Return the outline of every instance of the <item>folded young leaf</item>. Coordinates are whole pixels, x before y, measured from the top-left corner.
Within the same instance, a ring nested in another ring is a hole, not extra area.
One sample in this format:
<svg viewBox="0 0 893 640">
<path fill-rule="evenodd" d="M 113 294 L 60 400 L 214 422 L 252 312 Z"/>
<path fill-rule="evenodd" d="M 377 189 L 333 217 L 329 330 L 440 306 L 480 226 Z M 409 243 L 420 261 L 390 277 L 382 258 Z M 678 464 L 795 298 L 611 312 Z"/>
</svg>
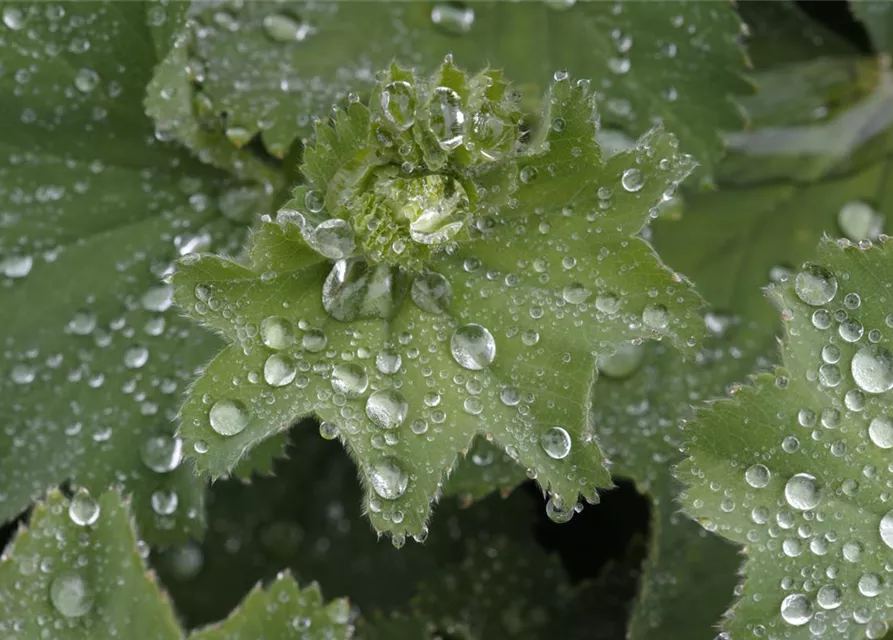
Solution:
<svg viewBox="0 0 893 640">
<path fill-rule="evenodd" d="M 158 587 L 142 560 L 128 505 L 115 491 L 104 492 L 97 501 L 81 490 L 70 500 L 54 490 L 44 503 L 37 503 L 27 528 L 21 529 L 0 560 L 0 630 L 5 637 L 40 638 L 52 629 L 52 638 L 60 640 L 137 637 L 148 640 L 180 640 L 185 637 L 166 595 Z M 227 620 L 189 635 L 194 640 L 255 640 L 262 637 L 313 640 L 347 640 L 352 634 L 347 600 L 335 600 L 325 605 L 317 584 L 300 590 L 292 577 L 283 573 L 265 589 L 257 587 Z"/>
<path fill-rule="evenodd" d="M 781 311 L 785 332 L 782 350 L 784 368 L 757 376 L 750 385 L 739 387 L 731 398 L 705 407 L 688 427 L 687 459 L 678 469 L 679 478 L 689 485 L 683 499 L 686 510 L 708 528 L 746 546 L 749 559 L 740 598 L 724 625 L 733 638 L 761 634 L 807 639 L 823 632 L 841 638 L 880 638 L 886 634 L 890 590 L 885 568 L 893 543 L 893 515 L 887 503 L 888 450 L 893 444 L 890 392 L 893 387 L 893 364 L 890 304 L 893 255 L 884 238 L 880 244 L 823 241 L 816 260 L 769 289 L 771 299 Z"/>
<path fill-rule="evenodd" d="M 619 342 L 664 337 L 688 351 L 703 330 L 698 297 L 688 282 L 667 268 L 639 235 L 658 205 L 695 164 L 677 151 L 675 138 L 658 129 L 643 137 L 634 149 L 602 161 L 596 140 L 595 106 L 587 84 L 558 74 L 547 99 L 541 127 L 526 144 L 519 143 L 520 112 L 513 94 L 499 73 L 488 71 L 469 78 L 447 60 L 430 82 L 396 66 L 380 75 L 369 108 L 355 102 L 335 116 L 332 128 L 319 125 L 316 143 L 306 150 L 304 172 L 312 184 L 295 189 L 294 199 L 254 234 L 249 266 L 214 256 L 184 260 L 173 280 L 176 300 L 189 315 L 223 335 L 230 343 L 195 383 L 183 408 L 179 433 L 200 470 L 216 477 L 229 472 L 247 450 L 311 412 L 321 418 L 328 437 L 339 435 L 358 464 L 372 523 L 400 544 L 408 533 L 419 537 L 446 475 L 478 433 L 499 444 L 550 493 L 553 516 L 568 519 L 580 493 L 595 501 L 597 488 L 611 484 L 587 415 L 594 354 L 611 352 Z"/>
</svg>

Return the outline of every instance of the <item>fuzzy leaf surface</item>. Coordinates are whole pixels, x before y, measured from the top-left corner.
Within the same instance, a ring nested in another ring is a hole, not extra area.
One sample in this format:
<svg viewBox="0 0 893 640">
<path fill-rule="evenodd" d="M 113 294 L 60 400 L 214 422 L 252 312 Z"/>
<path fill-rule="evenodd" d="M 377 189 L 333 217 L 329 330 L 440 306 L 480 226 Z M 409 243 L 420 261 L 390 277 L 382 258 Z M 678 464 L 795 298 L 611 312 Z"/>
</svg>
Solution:
<svg viewBox="0 0 893 640">
<path fill-rule="evenodd" d="M 814 262 L 770 290 L 770 296 L 783 315 L 785 336 L 782 347 L 783 369 L 755 377 L 751 384 L 738 388 L 731 398 L 705 407 L 688 427 L 687 458 L 677 473 L 688 486 L 684 498 L 685 509 L 709 528 L 745 546 L 749 557 L 741 596 L 724 625 L 733 637 L 747 637 L 758 625 L 770 633 L 782 633 L 791 638 L 808 638 L 821 629 L 845 638 L 882 637 L 887 628 L 885 561 L 893 544 L 888 528 L 885 482 L 889 416 L 889 389 L 893 384 L 889 347 L 893 341 L 887 324 L 891 295 L 889 279 L 893 258 L 885 242 L 862 250 L 851 243 L 824 241 Z"/>
<path fill-rule="evenodd" d="M 379 126 L 358 103 L 336 118 L 333 130 L 320 126 L 315 147 L 307 148 L 305 168 L 314 192 L 302 187 L 276 220 L 264 222 L 253 238 L 249 265 L 210 255 L 182 262 L 174 279 L 176 301 L 189 315 L 223 335 L 231 344 L 209 366 L 192 388 L 183 410 L 179 433 L 190 452 L 197 444 L 196 467 L 215 478 L 230 471 L 248 449 L 311 413 L 334 426 L 359 467 L 371 519 L 379 531 L 420 535 L 446 475 L 478 433 L 499 444 L 520 464 L 535 471 L 541 487 L 553 495 L 556 508 L 568 511 L 580 493 L 595 500 L 595 489 L 611 484 L 586 416 L 594 354 L 625 340 L 664 337 L 687 350 L 702 330 L 698 312 L 700 300 L 687 281 L 665 267 L 639 233 L 666 192 L 687 175 L 694 163 L 676 151 L 674 137 L 656 128 L 633 149 L 602 161 L 595 138 L 594 105 L 586 87 L 564 78 L 553 84 L 545 119 L 551 123 L 528 151 L 465 175 L 470 184 L 495 184 L 476 217 L 448 250 L 432 250 L 422 273 L 342 259 L 334 263 L 306 241 L 304 214 L 297 213 L 314 193 L 338 194 L 344 169 L 373 157 L 372 136 L 361 137 L 353 127 Z M 424 286 L 433 278 L 449 293 L 436 306 L 399 291 Z M 361 285 L 360 311 L 348 318 L 328 304 Z M 431 156 L 438 162 L 464 162 L 466 150 L 460 146 L 455 157 Z M 375 233 L 405 233 L 397 222 L 375 227 Z M 274 325 L 288 336 L 271 344 L 268 329 Z M 322 292 L 340 278 L 348 278 L 334 294 Z M 367 252 L 388 246 L 363 238 Z M 424 142 L 425 129 L 411 128 L 407 133 Z M 512 188 L 512 206 L 504 206 L 504 190 Z M 428 246 L 412 245 L 405 252 L 429 251 Z M 357 267 L 359 280 L 342 275 Z M 457 77 L 448 63 L 441 73 Z"/>
<path fill-rule="evenodd" d="M 534 99 L 541 95 L 556 70 L 565 69 L 577 77 L 593 78 L 605 122 L 637 138 L 659 120 L 679 136 L 684 150 L 710 169 L 724 150 L 719 131 L 739 129 L 740 113 L 727 96 L 751 91 L 739 75 L 744 69 L 743 51 L 736 40 L 742 27 L 732 3 L 665 2 L 617 5 L 601 2 L 577 2 L 571 7 L 558 8 L 556 3 L 531 2 L 509 5 L 498 2 L 475 2 L 473 8 L 446 4 L 386 2 L 290 3 L 288 7 L 266 2 L 250 2 L 237 9 L 209 5 L 196 10 L 197 32 L 193 53 L 205 66 L 200 91 L 219 111 L 228 113 L 230 130 L 243 138 L 258 130 L 271 153 L 282 156 L 296 137 L 307 133 L 312 118 L 326 115 L 331 104 L 345 100 L 348 93 L 369 91 L 376 71 L 395 59 L 416 65 L 424 73 L 432 72 L 449 52 L 471 66 L 488 64 L 501 69 Z"/>
</svg>

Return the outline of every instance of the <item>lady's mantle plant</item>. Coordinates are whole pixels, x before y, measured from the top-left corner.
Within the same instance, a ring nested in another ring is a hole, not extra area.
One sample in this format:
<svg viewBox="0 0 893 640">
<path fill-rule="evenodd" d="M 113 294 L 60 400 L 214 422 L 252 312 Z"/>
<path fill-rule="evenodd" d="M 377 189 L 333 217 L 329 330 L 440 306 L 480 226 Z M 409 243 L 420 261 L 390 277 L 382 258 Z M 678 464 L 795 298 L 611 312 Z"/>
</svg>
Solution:
<svg viewBox="0 0 893 640">
<path fill-rule="evenodd" d="M 568 520 L 581 495 L 594 503 L 611 478 L 588 416 L 590 386 L 597 375 L 596 360 L 610 371 L 611 360 L 627 357 L 630 342 L 663 337 L 685 351 L 694 345 L 703 327 L 698 315 L 699 299 L 687 281 L 663 265 L 640 232 L 695 164 L 678 150 L 674 136 L 656 128 L 628 151 L 607 158 L 597 143 L 598 117 L 589 84 L 558 72 L 536 117 L 523 117 L 518 96 L 499 72 L 488 70 L 469 77 L 448 58 L 430 79 L 394 64 L 377 78 L 368 106 L 353 98 L 317 129 L 303 154 L 303 183 L 274 218 L 266 218 L 252 238 L 246 263 L 209 254 L 182 259 L 173 280 L 176 302 L 192 317 L 222 334 L 230 344 L 209 365 L 191 389 L 182 411 L 179 434 L 199 470 L 215 478 L 227 473 L 257 445 L 310 413 L 319 417 L 324 438 L 340 438 L 356 462 L 366 492 L 365 507 L 375 527 L 400 545 L 408 534 L 424 539 L 428 515 L 457 459 L 479 435 L 503 448 L 550 496 L 547 509 L 554 520 Z"/>
</svg>

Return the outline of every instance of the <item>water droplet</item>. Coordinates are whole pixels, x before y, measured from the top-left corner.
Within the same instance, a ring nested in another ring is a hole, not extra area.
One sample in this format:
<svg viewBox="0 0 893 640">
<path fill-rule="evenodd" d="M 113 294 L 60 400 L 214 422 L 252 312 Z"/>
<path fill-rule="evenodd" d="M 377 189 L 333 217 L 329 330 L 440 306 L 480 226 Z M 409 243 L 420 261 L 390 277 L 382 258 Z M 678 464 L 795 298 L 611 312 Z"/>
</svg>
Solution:
<svg viewBox="0 0 893 640">
<path fill-rule="evenodd" d="M 81 68 L 75 76 L 74 81 L 75 87 L 80 91 L 84 93 L 92 92 L 99 85 L 100 78 L 97 72 L 88 68 Z"/>
<path fill-rule="evenodd" d="M 771 473 L 765 465 L 759 464 L 754 464 L 747 469 L 745 473 L 745 480 L 751 487 L 758 488 L 764 488 L 769 484 L 771 477 Z"/>
<path fill-rule="evenodd" d="M 638 169 L 632 169 L 624 170 L 621 179 L 621 183 L 624 189 L 629 192 L 637 192 L 643 188 L 645 180 L 642 172 Z"/>
<path fill-rule="evenodd" d="M 370 484 L 377 495 L 386 500 L 395 500 L 405 493 L 409 478 L 407 473 L 400 465 L 396 458 L 390 456 L 382 459 L 370 467 L 368 475 Z"/>
<path fill-rule="evenodd" d="M 382 90 L 380 97 L 380 104 L 386 118 L 397 130 L 403 131 L 414 125 L 415 119 L 416 97 L 412 85 L 404 81 L 394 81 L 387 84 Z"/>
<path fill-rule="evenodd" d="M 355 250 L 355 240 L 354 233 L 348 221 L 336 217 L 322 222 L 314 229 L 308 241 L 315 250 L 326 257 L 335 260 L 340 260 L 349 256 Z"/>
<path fill-rule="evenodd" d="M 249 419 L 249 413 L 243 404 L 239 401 L 227 400 L 219 400 L 212 407 L 209 413 L 209 418 L 212 429 L 221 435 L 230 436 L 238 434 L 247 426 Z"/>
<path fill-rule="evenodd" d="M 666 328 L 669 323 L 669 314 L 666 308 L 662 305 L 647 305 L 643 311 L 642 318 L 645 325 L 654 330 L 661 330 Z"/>
<path fill-rule="evenodd" d="M 519 173 L 519 177 L 522 183 L 529 184 L 533 182 L 536 178 L 538 174 L 538 170 L 533 166 L 526 166 L 521 169 Z"/>
<path fill-rule="evenodd" d="M 266 33 L 272 40 L 282 43 L 299 42 L 304 41 L 309 35 L 313 33 L 313 28 L 309 23 L 284 13 L 273 13 L 264 17 L 263 22 L 263 26 Z"/>
<path fill-rule="evenodd" d="M 34 367 L 25 363 L 17 363 L 12 369 L 10 373 L 10 378 L 15 384 L 26 385 L 34 381 L 36 375 L 36 371 Z"/>
<path fill-rule="evenodd" d="M 631 342 L 624 342 L 616 346 L 616 352 L 609 356 L 599 355 L 597 359 L 597 365 L 600 372 L 605 375 L 612 378 L 623 378 L 627 377 L 637 370 L 643 361 L 645 356 L 645 349 L 644 345 Z"/>
<path fill-rule="evenodd" d="M 855 242 L 865 239 L 875 240 L 882 231 L 883 217 L 876 212 L 869 204 L 859 201 L 850 201 L 843 205 L 838 214 L 838 223 L 842 232 L 846 237 Z"/>
<path fill-rule="evenodd" d="M 174 291 L 172 285 L 163 284 L 150 288 L 141 298 L 141 304 L 144 309 L 155 312 L 163 312 L 169 309 L 173 303 L 173 297 Z"/>
<path fill-rule="evenodd" d="M 97 323 L 97 318 L 92 312 L 85 310 L 79 310 L 74 315 L 67 325 L 71 333 L 78 335 L 90 335 L 94 330 Z"/>
<path fill-rule="evenodd" d="M 868 573 L 861 576 L 858 582 L 858 590 L 863 596 L 870 597 L 876 597 L 881 592 L 883 584 L 881 578 L 875 574 Z"/>
<path fill-rule="evenodd" d="M 387 351 L 382 351 L 377 354 L 375 359 L 376 369 L 381 373 L 387 375 L 394 375 L 399 371 L 402 365 L 402 356 L 398 353 Z"/>
<path fill-rule="evenodd" d="M 861 323 L 854 319 L 846 319 L 838 326 L 838 333 L 843 340 L 849 343 L 857 342 L 863 336 L 864 330 Z"/>
<path fill-rule="evenodd" d="M 893 549 L 893 511 L 888 511 L 882 518 L 879 525 L 879 532 L 882 540 L 887 547 Z"/>
<path fill-rule="evenodd" d="M 263 372 L 264 381 L 268 384 L 274 387 L 280 387 L 288 385 L 295 379 L 296 373 L 296 367 L 294 361 L 279 354 L 273 354 L 266 359 Z"/>
<path fill-rule="evenodd" d="M 495 340 L 490 332 L 482 326 L 477 324 L 468 324 L 458 328 L 453 334 L 450 343 L 451 353 L 456 362 L 465 369 L 474 370 L 479 370 L 483 369 L 492 363 L 496 354 Z"/>
<path fill-rule="evenodd" d="M 815 328 L 821 330 L 827 329 L 831 326 L 832 320 L 832 315 L 827 309 L 817 309 L 812 316 L 812 323 Z"/>
<path fill-rule="evenodd" d="M 616 295 L 612 293 L 605 293 L 597 296 L 595 303 L 596 309 L 601 312 L 610 315 L 618 314 L 621 304 L 621 299 Z"/>
<path fill-rule="evenodd" d="M 285 349 L 293 345 L 295 341 L 295 336 L 293 326 L 291 322 L 284 318 L 276 316 L 270 316 L 262 320 L 260 326 L 260 336 L 263 343 L 268 347 L 275 350 L 280 350 Z"/>
<path fill-rule="evenodd" d="M 553 522 L 561 524 L 568 522 L 571 520 L 575 512 L 573 508 L 564 505 L 561 501 L 554 499 L 554 496 L 550 496 L 546 504 L 545 510 L 548 518 Z"/>
<path fill-rule="evenodd" d="M 882 347 L 873 344 L 861 348 L 853 357 L 851 364 L 851 370 L 854 381 L 864 392 L 876 394 L 885 392 L 893 388 L 893 354 Z"/>
<path fill-rule="evenodd" d="M 173 514 L 176 510 L 178 505 L 178 496 L 175 491 L 157 490 L 151 494 L 150 501 L 153 510 L 157 515 L 166 516 Z"/>
<path fill-rule="evenodd" d="M 93 524 L 98 520 L 100 513 L 100 507 L 97 501 L 92 498 L 87 490 L 82 488 L 77 491 L 72 498 L 69 506 L 68 513 L 71 520 L 78 526 L 87 526 Z"/>
<path fill-rule="evenodd" d="M 562 459 L 568 456 L 572 447 L 571 437 L 566 430 L 558 426 L 554 426 L 542 435 L 540 441 L 543 449 L 552 459 Z"/>
<path fill-rule="evenodd" d="M 411 290 L 411 298 L 416 305 L 423 310 L 433 314 L 441 314 L 447 310 L 452 300 L 452 290 L 449 281 L 439 273 L 429 272 L 415 278 Z"/>
<path fill-rule="evenodd" d="M 53 605 L 59 613 L 68 618 L 80 617 L 88 613 L 92 608 L 94 600 L 83 577 L 76 573 L 69 572 L 57 575 L 52 581 L 50 587 L 50 599 Z"/>
<path fill-rule="evenodd" d="M 337 320 L 348 322 L 362 318 L 390 318 L 399 307 L 403 290 L 395 285 L 395 271 L 386 264 L 373 265 L 359 258 L 345 260 L 337 260 L 323 285 L 322 303 L 327 313 Z"/>
<path fill-rule="evenodd" d="M 886 417 L 875 417 L 871 422 L 868 430 L 869 436 L 873 444 L 883 449 L 888 449 L 893 448 L 893 421 Z"/>
<path fill-rule="evenodd" d="M 463 134 L 465 117 L 462 107 L 461 97 L 454 91 L 447 87 L 436 87 L 429 108 L 429 125 L 437 140 L 440 147 L 448 152 L 462 144 L 464 138 Z"/>
<path fill-rule="evenodd" d="M 321 437 L 326 440 L 332 440 L 338 437 L 339 431 L 337 424 L 326 421 L 322 421 L 319 426 L 319 432 Z"/>
<path fill-rule="evenodd" d="M 166 473 L 172 471 L 178 467 L 182 457 L 182 439 L 167 435 L 155 435 L 149 437 L 142 445 L 140 451 L 141 460 L 148 468 L 157 473 Z"/>
<path fill-rule="evenodd" d="M 811 602 L 805 595 L 797 593 L 789 595 L 782 600 L 780 611 L 783 620 L 789 624 L 796 626 L 801 626 L 809 622 L 813 615 L 813 606 Z"/>
<path fill-rule="evenodd" d="M 567 303 L 576 305 L 583 304 L 590 295 L 590 291 L 580 283 L 575 282 L 564 287 L 562 291 L 562 297 Z"/>
<path fill-rule="evenodd" d="M 408 411 L 408 404 L 400 392 L 392 389 L 374 391 L 367 400 L 365 407 L 366 414 L 374 424 L 384 429 L 393 429 L 401 425 L 406 418 Z"/>
<path fill-rule="evenodd" d="M 794 285 L 796 294 L 805 303 L 812 306 L 821 306 L 833 300 L 838 290 L 838 282 L 835 276 L 828 270 L 818 265 L 810 264 L 797 274 Z"/>
<path fill-rule="evenodd" d="M 8 28 L 15 31 L 21 29 L 25 23 L 23 14 L 20 9 L 12 7 L 7 7 L 3 9 L 2 16 L 3 23 Z"/>
<path fill-rule="evenodd" d="M 0 272 L 11 278 L 23 278 L 29 274 L 33 265 L 33 258 L 30 256 L 11 256 L 0 262 Z"/>
<path fill-rule="evenodd" d="M 365 393 L 369 385 L 369 379 L 365 367 L 359 364 L 353 363 L 340 363 L 333 368 L 331 380 L 331 385 L 334 391 L 344 394 L 349 397 L 358 397 Z"/>
<path fill-rule="evenodd" d="M 815 508 L 820 503 L 820 491 L 815 477 L 806 473 L 798 473 L 790 478 L 785 486 L 784 492 L 787 503 L 792 507 L 799 510 L 807 510 Z"/>
<path fill-rule="evenodd" d="M 823 585 L 818 591 L 816 598 L 817 602 L 822 609 L 831 610 L 838 608 L 842 602 L 842 597 L 839 588 L 833 585 Z"/>
<path fill-rule="evenodd" d="M 430 16 L 432 23 L 437 27 L 446 33 L 452 35 L 461 35 L 469 32 L 473 25 L 475 16 L 473 8 L 464 5 L 464 3 L 454 2 L 439 2 L 432 8 Z"/>
<path fill-rule="evenodd" d="M 149 358 L 149 351 L 145 346 L 137 345 L 126 349 L 124 356 L 124 363 L 127 368 L 134 369 L 140 368 L 146 364 Z"/>
<path fill-rule="evenodd" d="M 316 329 L 307 329 L 302 337 L 302 348 L 309 352 L 317 352 L 321 351 L 326 347 L 327 341 L 327 336 L 322 330 Z"/>
<path fill-rule="evenodd" d="M 841 354 L 839 347 L 832 345 L 825 345 L 822 350 L 822 358 L 824 362 L 832 364 L 836 363 L 840 360 Z"/>
</svg>

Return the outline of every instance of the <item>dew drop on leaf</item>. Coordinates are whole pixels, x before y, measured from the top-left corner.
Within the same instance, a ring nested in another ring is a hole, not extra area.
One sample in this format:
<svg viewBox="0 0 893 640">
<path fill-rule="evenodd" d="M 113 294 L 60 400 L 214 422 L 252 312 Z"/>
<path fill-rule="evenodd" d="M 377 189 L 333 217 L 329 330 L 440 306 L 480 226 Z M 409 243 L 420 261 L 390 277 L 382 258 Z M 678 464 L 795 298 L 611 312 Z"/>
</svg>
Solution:
<svg viewBox="0 0 893 640">
<path fill-rule="evenodd" d="M 365 393 L 369 385 L 369 379 L 365 367 L 356 363 L 340 363 L 333 368 L 330 382 L 334 391 L 344 394 L 349 397 L 358 397 Z"/>
<path fill-rule="evenodd" d="M 399 371 L 402 365 L 402 356 L 398 353 L 387 351 L 380 351 L 376 356 L 375 361 L 376 369 L 381 373 L 387 375 L 394 375 Z"/>
<path fill-rule="evenodd" d="M 212 407 L 209 413 L 209 418 L 212 429 L 221 435 L 230 436 L 240 433 L 248 425 L 249 415 L 247 410 L 241 402 L 225 399 L 216 402 Z"/>
<path fill-rule="evenodd" d="M 645 325 L 652 329 L 657 330 L 665 329 L 669 323 L 669 314 L 666 308 L 662 305 L 647 305 L 643 311 L 642 318 Z"/>
<path fill-rule="evenodd" d="M 887 547 L 893 549 L 893 509 L 884 515 L 881 520 L 879 526 L 879 532 L 882 540 Z"/>
<path fill-rule="evenodd" d="M 633 168 L 624 171 L 621 178 L 621 183 L 624 189 L 629 192 L 637 192 L 643 188 L 645 180 L 642 172 L 638 169 Z"/>
<path fill-rule="evenodd" d="M 824 585 L 817 591 L 816 600 L 819 606 L 826 610 L 832 610 L 837 608 L 842 604 L 842 599 L 840 589 L 834 585 Z"/>
<path fill-rule="evenodd" d="M 76 73 L 74 80 L 75 87 L 80 91 L 84 93 L 90 93 L 99 85 L 100 78 L 97 72 L 88 68 L 82 68 Z"/>
<path fill-rule="evenodd" d="M 554 426 L 541 436 L 541 444 L 543 449 L 550 458 L 557 459 L 562 459 L 568 456 L 572 447 L 571 437 L 565 429 L 559 426 Z"/>
<path fill-rule="evenodd" d="M 374 391 L 367 400 L 365 407 L 365 411 L 370 420 L 376 425 L 384 429 L 393 429 L 401 425 L 406 418 L 408 411 L 408 404 L 400 392 L 392 389 Z"/>
<path fill-rule="evenodd" d="M 844 204 L 838 212 L 838 223 L 842 233 L 848 238 L 855 242 L 865 239 L 876 239 L 883 229 L 883 217 L 876 212 L 869 204 L 861 201 L 851 201 Z"/>
<path fill-rule="evenodd" d="M 771 474 L 769 470 L 765 465 L 759 464 L 754 464 L 747 469 L 745 473 L 745 480 L 752 488 L 763 488 L 767 486 L 771 478 Z"/>
<path fill-rule="evenodd" d="M 380 100 L 381 107 L 387 120 L 399 131 L 404 131 L 413 125 L 415 120 L 416 97 L 411 85 L 405 81 L 394 81 L 386 84 L 381 93 Z"/>
<path fill-rule="evenodd" d="M 148 468 L 157 473 L 168 473 L 178 467 L 182 457 L 182 439 L 163 434 L 151 436 L 145 440 L 140 450 L 140 456 L 142 461 Z"/>
<path fill-rule="evenodd" d="M 868 431 L 869 437 L 873 444 L 882 449 L 888 449 L 893 448 L 893 421 L 886 417 L 874 417 L 870 423 Z"/>
<path fill-rule="evenodd" d="M 293 361 L 279 354 L 273 354 L 266 359 L 264 366 L 263 373 L 264 381 L 271 386 L 276 387 L 280 387 L 288 385 L 295 379 L 296 373 L 296 367 Z"/>
<path fill-rule="evenodd" d="M 302 346 L 306 351 L 313 352 L 318 352 L 324 349 L 327 343 L 328 339 L 326 335 L 322 330 L 316 329 L 307 329 L 302 337 Z"/>
<path fill-rule="evenodd" d="M 141 304 L 144 309 L 155 312 L 163 312 L 169 309 L 173 303 L 173 288 L 171 285 L 163 284 L 150 288 L 141 298 Z"/>
<path fill-rule="evenodd" d="M 163 516 L 167 516 L 173 514 L 177 508 L 179 500 L 177 493 L 174 491 L 158 490 L 153 492 L 150 498 L 151 507 L 156 514 Z"/>
<path fill-rule="evenodd" d="M 550 497 L 546 503 L 545 509 L 548 518 L 553 522 L 561 524 L 569 522 L 572 518 L 575 512 L 573 508 L 565 506 L 560 502 L 554 499 L 554 497 Z"/>
<path fill-rule="evenodd" d="M 410 294 L 413 301 L 419 308 L 433 314 L 440 314 L 445 312 L 451 303 L 452 297 L 451 285 L 445 277 L 437 273 L 431 272 L 419 276 L 414 280 Z"/>
<path fill-rule="evenodd" d="M 881 578 L 875 574 L 868 573 L 862 575 L 859 580 L 857 586 L 861 595 L 868 597 L 876 597 L 881 591 L 883 584 Z"/>
<path fill-rule="evenodd" d="M 12 7 L 7 7 L 3 9 L 2 18 L 4 25 L 11 30 L 15 31 L 21 29 L 25 23 L 23 15 L 20 9 Z"/>
<path fill-rule="evenodd" d="M 86 489 L 80 488 L 74 495 L 69 505 L 68 513 L 71 520 L 78 526 L 87 526 L 93 524 L 98 520 L 100 513 L 100 507 L 97 501 L 95 501 Z"/>
<path fill-rule="evenodd" d="M 851 364 L 851 370 L 854 381 L 864 392 L 876 394 L 885 392 L 893 388 L 893 354 L 878 345 L 870 345 L 861 348 L 853 357 Z"/>
<path fill-rule="evenodd" d="M 820 503 L 820 491 L 818 485 L 814 476 L 806 473 L 798 473 L 790 478 L 785 486 L 784 493 L 786 501 L 792 508 L 800 510 L 807 510 L 815 508 Z"/>
<path fill-rule="evenodd" d="M 795 292 L 802 301 L 811 306 L 821 306 L 833 300 L 838 290 L 838 282 L 835 276 L 825 268 L 818 265 L 810 264 L 797 274 L 794 284 Z"/>
<path fill-rule="evenodd" d="M 386 500 L 395 500 L 405 493 L 408 483 L 408 474 L 400 465 L 396 458 L 388 456 L 372 465 L 369 469 L 369 478 L 370 484 L 377 495 Z"/>
<path fill-rule="evenodd" d="M 609 356 L 605 355 L 598 356 L 597 363 L 598 368 L 601 373 L 609 377 L 617 379 L 627 377 L 636 371 L 643 361 L 645 356 L 645 349 L 644 345 L 627 341 L 617 345 L 615 353 Z"/>
<path fill-rule="evenodd" d="M 590 294 L 589 290 L 587 289 L 580 283 L 575 282 L 564 287 L 562 291 L 562 296 L 565 301 L 570 304 L 577 305 L 581 304 L 586 301 Z"/>
<path fill-rule="evenodd" d="M 97 321 L 95 314 L 87 310 L 78 310 L 72 317 L 67 326 L 70 332 L 76 335 L 88 335 L 92 333 L 96 327 Z"/>
<path fill-rule="evenodd" d="M 614 315 L 619 311 L 621 304 L 621 299 L 616 295 L 612 293 L 605 293 L 597 296 L 595 303 L 596 309 L 601 312 L 610 315 Z"/>
<path fill-rule="evenodd" d="M 64 616 L 70 618 L 80 617 L 88 613 L 93 605 L 93 598 L 84 578 L 79 573 L 68 572 L 57 575 L 50 584 L 50 599 L 55 609 Z"/>
<path fill-rule="evenodd" d="M 262 320 L 260 327 L 260 336 L 263 343 L 268 347 L 275 350 L 281 350 L 290 347 L 295 342 L 295 337 L 292 323 L 288 320 L 284 318 L 276 316 L 271 316 Z"/>
<path fill-rule="evenodd" d="M 782 619 L 789 624 L 796 626 L 801 626 L 809 622 L 813 615 L 813 606 L 810 600 L 803 594 L 796 593 L 789 595 L 782 600 L 780 611 Z"/>
<path fill-rule="evenodd" d="M 460 327 L 453 333 L 450 344 L 452 356 L 459 365 L 466 369 L 473 370 L 479 370 L 483 369 L 492 363 L 496 354 L 495 340 L 489 330 L 478 324 L 468 324 Z"/>
<path fill-rule="evenodd" d="M 437 140 L 440 147 L 449 152 L 462 144 L 465 119 L 465 114 L 463 110 L 461 97 L 454 91 L 447 87 L 436 87 L 429 108 L 429 125 Z"/>
<path fill-rule="evenodd" d="M 145 346 L 137 345 L 126 349 L 124 356 L 124 363 L 127 368 L 136 369 L 143 367 L 149 359 L 149 351 Z"/>
<path fill-rule="evenodd" d="M 320 253 L 326 257 L 335 260 L 340 260 L 347 257 L 355 250 L 355 238 L 349 222 L 338 218 L 333 218 L 320 223 L 313 231 L 309 243 Z"/>
<path fill-rule="evenodd" d="M 271 13 L 264 17 L 262 24 L 265 32 L 270 38 L 276 42 L 284 43 L 304 41 L 314 30 L 310 24 L 285 13 Z"/>
</svg>

